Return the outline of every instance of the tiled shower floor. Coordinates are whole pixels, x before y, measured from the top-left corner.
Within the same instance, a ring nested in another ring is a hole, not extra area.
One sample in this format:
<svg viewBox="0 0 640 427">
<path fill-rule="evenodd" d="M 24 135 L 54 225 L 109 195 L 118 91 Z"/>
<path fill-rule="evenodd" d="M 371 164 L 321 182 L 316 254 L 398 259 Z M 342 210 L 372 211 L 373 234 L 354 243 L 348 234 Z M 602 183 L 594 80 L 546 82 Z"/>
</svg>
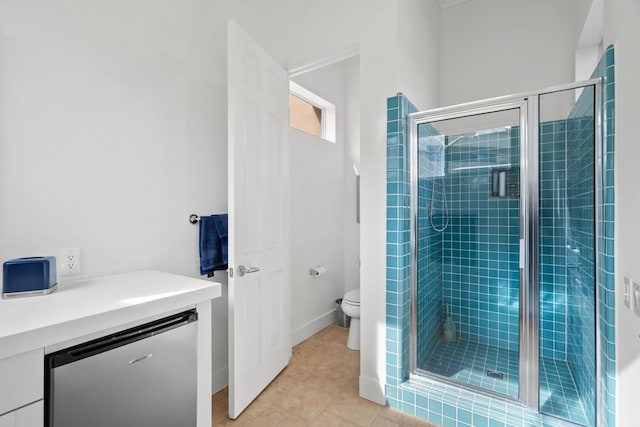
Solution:
<svg viewBox="0 0 640 427">
<path fill-rule="evenodd" d="M 457 381 L 480 387 L 517 398 L 518 394 L 518 352 L 461 340 L 446 342 L 440 340 L 420 369 L 451 378 Z M 582 404 L 578 396 L 574 380 L 569 370 L 567 362 L 548 358 L 541 357 L 540 387 L 540 404 L 541 412 L 563 418 L 578 424 L 587 425 L 587 418 Z M 503 379 L 493 378 L 487 375 L 487 370 L 495 370 L 504 374 Z"/>
</svg>

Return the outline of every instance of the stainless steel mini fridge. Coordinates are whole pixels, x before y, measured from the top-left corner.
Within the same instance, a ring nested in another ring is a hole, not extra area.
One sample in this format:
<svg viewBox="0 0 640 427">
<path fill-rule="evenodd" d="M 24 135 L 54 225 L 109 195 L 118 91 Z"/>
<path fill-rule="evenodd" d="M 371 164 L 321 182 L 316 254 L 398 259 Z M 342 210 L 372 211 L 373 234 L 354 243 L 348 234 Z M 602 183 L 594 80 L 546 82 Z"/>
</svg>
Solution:
<svg viewBox="0 0 640 427">
<path fill-rule="evenodd" d="M 197 379 L 196 375 L 197 313 L 193 310 L 168 317 L 47 355 L 45 361 L 45 427 L 196 427 L 196 399 Z"/>
</svg>

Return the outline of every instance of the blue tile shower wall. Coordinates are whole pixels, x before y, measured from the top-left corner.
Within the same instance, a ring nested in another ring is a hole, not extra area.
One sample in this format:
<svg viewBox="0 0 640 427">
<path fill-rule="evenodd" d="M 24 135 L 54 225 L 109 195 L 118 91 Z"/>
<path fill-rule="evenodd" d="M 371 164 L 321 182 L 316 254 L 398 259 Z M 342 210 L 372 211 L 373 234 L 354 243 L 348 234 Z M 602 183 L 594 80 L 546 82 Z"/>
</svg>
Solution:
<svg viewBox="0 0 640 427">
<path fill-rule="evenodd" d="M 417 109 L 401 94 L 387 99 L 387 239 L 386 252 L 387 256 L 386 329 L 386 350 L 387 370 L 386 381 L 390 391 L 389 400 L 396 399 L 400 398 L 393 394 L 394 387 L 408 378 L 409 370 L 410 290 L 410 195 L 408 153 L 405 146 L 405 116 Z"/>
<path fill-rule="evenodd" d="M 566 257 L 566 213 L 564 201 L 566 194 L 566 120 L 543 122 L 540 127 L 539 160 L 539 217 L 540 251 L 539 255 L 540 271 L 539 281 L 540 285 L 540 352 L 541 356 L 559 360 L 566 360 L 567 335 L 567 302 Z"/>
<path fill-rule="evenodd" d="M 492 197 L 489 169 L 465 169 L 460 165 L 477 166 L 480 162 L 519 165 L 519 127 L 512 127 L 510 134 L 495 133 L 478 136 L 480 146 L 507 146 L 508 150 L 461 148 L 453 145 L 447 152 L 447 172 L 444 182 L 439 178 L 426 178 L 419 181 L 420 190 L 418 218 L 419 223 L 418 338 L 418 365 L 431 350 L 440 333 L 434 314 L 442 315 L 442 304 L 449 304 L 461 338 L 475 342 L 515 351 L 518 349 L 518 309 L 519 287 L 518 267 L 519 201 L 517 197 L 499 198 Z M 541 351 L 544 356 L 564 360 L 566 356 L 566 299 L 564 214 L 557 193 L 565 188 L 564 171 L 566 131 L 564 121 L 544 124 L 541 147 L 541 188 L 543 216 L 541 231 L 542 256 L 541 261 L 542 294 L 541 319 Z M 449 227 L 442 233 L 437 233 L 429 223 L 428 205 L 434 203 L 434 226 L 440 227 L 445 223 L 441 188 L 443 183 L 449 208 Z M 427 318 L 431 319 L 426 330 L 420 321 Z M 424 159 L 423 151 L 420 151 L 419 163 Z M 443 296 L 436 294 L 441 288 Z M 450 141 L 459 137 L 451 136 Z M 435 189 L 435 197 L 430 196 Z"/>
<path fill-rule="evenodd" d="M 541 123 L 540 128 L 540 284 L 541 290 L 540 323 L 541 355 L 559 360 L 567 360 L 571 374 L 571 379 L 575 382 L 589 425 L 595 425 L 595 290 L 594 211 L 595 207 L 594 176 L 594 89 L 586 88 L 567 120 Z M 542 407 L 543 412 L 555 413 L 553 407 Z M 544 101 L 556 95 L 543 95 Z M 541 110 L 545 109 L 547 103 L 542 101 Z"/>
<path fill-rule="evenodd" d="M 442 178 L 434 169 L 434 163 L 444 160 L 438 157 L 444 155 L 443 150 L 431 150 L 426 138 L 439 135 L 437 131 L 429 124 L 419 125 L 418 152 L 418 237 L 417 246 L 418 250 L 417 293 L 417 366 L 421 368 L 437 343 L 440 335 L 443 316 L 442 273 L 442 234 L 433 229 L 428 213 L 429 205 L 435 210 L 442 210 L 443 193 Z M 442 225 L 433 223 L 437 227 Z"/>
<path fill-rule="evenodd" d="M 567 325 L 567 360 L 591 426 L 595 424 L 596 361 L 595 300 L 595 189 L 594 172 L 595 168 L 594 97 L 594 89 L 590 87 L 584 89 L 566 124 L 567 128 L 566 147 L 566 186 L 567 236 L 566 244 L 567 262 L 568 320 Z"/>
<path fill-rule="evenodd" d="M 601 335 L 598 351 L 600 355 L 600 370 L 598 377 L 601 393 L 601 399 L 597 402 L 598 426 L 615 427 L 615 380 L 616 362 L 615 335 L 615 278 L 614 274 L 615 198 L 614 163 L 615 139 L 615 107 L 614 50 L 613 46 L 609 46 L 594 73 L 592 77 L 603 77 L 603 150 L 602 175 L 601 179 L 602 191 L 596 208 L 600 215 L 598 219 L 598 248 L 599 262 L 597 266 L 597 277 L 599 316 L 597 320 Z"/>
<path fill-rule="evenodd" d="M 518 351 L 519 339 L 518 329 L 519 325 L 519 197 L 492 197 L 491 169 L 482 165 L 509 164 L 516 169 L 519 162 L 519 129 L 514 127 L 509 131 L 475 136 L 473 145 L 458 142 L 447 149 L 446 161 L 447 167 L 446 192 L 449 208 L 449 225 L 443 233 L 443 300 L 452 307 L 452 318 L 456 324 L 459 338 L 473 342 L 514 351 Z M 450 136 L 449 141 L 458 140 L 463 136 Z M 500 149 L 487 147 L 505 147 Z"/>
</svg>

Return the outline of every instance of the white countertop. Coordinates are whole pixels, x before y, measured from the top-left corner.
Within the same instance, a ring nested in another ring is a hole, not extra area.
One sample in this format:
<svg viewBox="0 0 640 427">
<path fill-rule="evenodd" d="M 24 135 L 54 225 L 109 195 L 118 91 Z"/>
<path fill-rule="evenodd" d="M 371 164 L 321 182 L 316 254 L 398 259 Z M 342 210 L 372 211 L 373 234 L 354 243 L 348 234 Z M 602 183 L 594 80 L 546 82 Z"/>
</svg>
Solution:
<svg viewBox="0 0 640 427">
<path fill-rule="evenodd" d="M 219 297 L 221 293 L 220 284 L 208 281 L 154 271 L 141 271 L 79 280 L 59 285 L 56 291 L 48 295 L 0 300 L 0 359 L 27 351 L 58 343 L 168 312 L 194 306 L 199 303 Z"/>
</svg>

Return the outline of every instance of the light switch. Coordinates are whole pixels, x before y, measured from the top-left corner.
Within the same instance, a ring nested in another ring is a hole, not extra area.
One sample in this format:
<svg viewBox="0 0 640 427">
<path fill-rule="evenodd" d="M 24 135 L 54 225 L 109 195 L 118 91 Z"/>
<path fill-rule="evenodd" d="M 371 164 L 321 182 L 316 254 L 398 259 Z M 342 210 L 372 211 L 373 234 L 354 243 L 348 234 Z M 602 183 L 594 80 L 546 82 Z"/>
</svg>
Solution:
<svg viewBox="0 0 640 427">
<path fill-rule="evenodd" d="M 633 309 L 634 313 L 638 316 L 640 316 L 640 286 L 637 282 L 633 282 Z"/>
<path fill-rule="evenodd" d="M 630 293 L 631 295 L 631 282 L 629 278 L 628 277 L 624 277 L 624 303 L 626 307 L 630 308 L 630 304 L 631 298 Z"/>
</svg>

